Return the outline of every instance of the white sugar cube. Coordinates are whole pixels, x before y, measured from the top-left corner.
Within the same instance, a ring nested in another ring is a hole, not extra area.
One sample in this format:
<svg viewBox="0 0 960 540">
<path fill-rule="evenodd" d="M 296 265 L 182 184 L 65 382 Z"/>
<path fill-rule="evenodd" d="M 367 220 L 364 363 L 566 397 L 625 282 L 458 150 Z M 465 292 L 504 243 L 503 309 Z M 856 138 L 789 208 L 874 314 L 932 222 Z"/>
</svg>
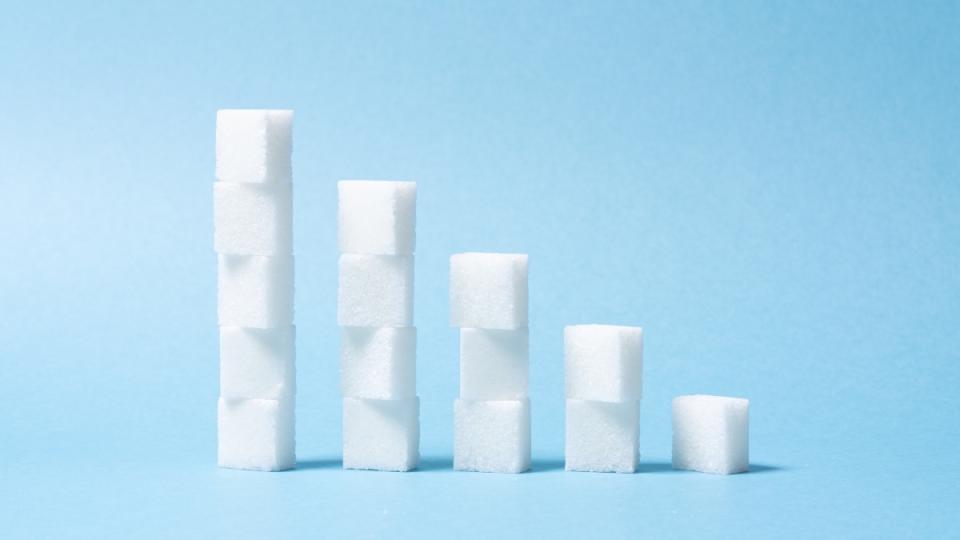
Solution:
<svg viewBox="0 0 960 540">
<path fill-rule="evenodd" d="M 609 402 L 566 399 L 565 470 L 574 471 L 632 473 L 637 469 L 638 455 L 639 421 L 639 401 Z"/>
<path fill-rule="evenodd" d="M 566 327 L 564 331 L 565 373 L 565 396 L 572 399 L 617 402 L 635 400 L 642 398 L 642 371 L 643 367 L 642 344 L 642 329 L 638 327 L 603 325 L 575 325 Z"/>
<path fill-rule="evenodd" d="M 338 211 L 339 231 L 339 248 L 342 253 L 393 255 L 411 255 L 415 249 L 416 182 L 354 180 L 338 182 L 339 202 Z"/>
<path fill-rule="evenodd" d="M 348 398 L 343 398 L 343 467 L 347 469 L 366 469 L 390 471 L 408 471 L 414 469 L 419 461 L 419 399 L 387 400 Z"/>
<path fill-rule="evenodd" d="M 748 431 L 749 417 L 749 403 L 748 399 L 705 395 L 677 396 L 673 401 L 673 468 L 717 474 L 731 474 L 749 471 Z"/>
<path fill-rule="evenodd" d="M 291 170 L 292 131 L 293 110 L 219 110 L 217 114 L 216 139 L 216 179 L 222 182 L 278 183 L 289 183 L 292 177 Z"/>
<path fill-rule="evenodd" d="M 218 258 L 218 307 L 219 323 L 224 326 L 236 326 L 262 328 L 289 326 L 293 324 L 293 295 L 294 259 L 291 255 L 279 256 L 231 255 L 220 254 Z"/>
<path fill-rule="evenodd" d="M 528 258 L 526 254 L 462 253 L 453 255 L 450 260 L 450 295 L 451 325 L 455 327 L 491 329 L 514 329 L 528 327 Z"/>
<path fill-rule="evenodd" d="M 263 184 L 214 182 L 214 246 L 216 252 L 230 254 L 272 255 L 277 254 L 288 255 L 292 253 L 292 183 L 275 183 Z"/>
<path fill-rule="evenodd" d="M 229 399 L 291 399 L 295 393 L 295 328 L 291 326 L 266 329 L 222 326 L 220 330 L 220 396 Z"/>
<path fill-rule="evenodd" d="M 358 254 L 342 254 L 339 259 L 338 324 L 342 326 L 383 327 L 401 327 L 413 325 L 414 260 L 412 256 L 385 256 Z"/>
<path fill-rule="evenodd" d="M 390 400 L 397 399 L 408 399 L 416 397 L 416 331 L 414 327 L 390 328 L 342 327 L 341 332 L 340 352 L 341 372 L 341 390 L 344 397 L 364 398 Z"/>
<path fill-rule="evenodd" d="M 229 468 L 268 471 L 279 471 L 293 468 L 295 464 L 295 454 L 294 413 L 293 400 L 270 400 L 262 399 L 240 400 L 230 400 L 220 397 L 218 405 L 218 466 Z"/>
<path fill-rule="evenodd" d="M 520 473 L 529 469 L 531 456 L 530 439 L 530 400 L 485 401 L 457 399 L 455 403 L 454 444 L 454 469 L 461 471 L 508 473 Z"/>
<path fill-rule="evenodd" d="M 471 400 L 518 400 L 528 397 L 528 332 L 526 328 L 514 330 L 492 330 L 469 328 L 462 328 L 460 332 L 460 398 Z"/>
</svg>

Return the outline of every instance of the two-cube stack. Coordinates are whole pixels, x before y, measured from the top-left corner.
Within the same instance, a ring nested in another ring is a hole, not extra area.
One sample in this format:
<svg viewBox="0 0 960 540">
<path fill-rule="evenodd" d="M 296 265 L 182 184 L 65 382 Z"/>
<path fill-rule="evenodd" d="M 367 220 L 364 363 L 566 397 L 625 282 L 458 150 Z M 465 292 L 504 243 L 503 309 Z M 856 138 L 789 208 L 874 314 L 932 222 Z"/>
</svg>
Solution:
<svg viewBox="0 0 960 540">
<path fill-rule="evenodd" d="M 419 461 L 419 400 L 416 393 L 416 329 L 413 322 L 414 263 L 416 207 L 416 183 L 410 182 L 373 181 L 342 181 L 338 183 L 339 200 L 338 219 L 340 248 L 338 298 L 338 323 L 341 328 L 340 366 L 343 403 L 343 468 L 400 471 L 414 470 Z"/>
<path fill-rule="evenodd" d="M 575 325 L 566 327 L 564 333 L 566 416 L 565 467 L 568 471 L 610 472 L 633 473 L 637 467 L 638 457 L 640 400 L 642 396 L 643 342 L 642 328 L 635 327 L 600 325 Z"/>
<path fill-rule="evenodd" d="M 460 398 L 454 402 L 454 469 L 465 471 L 517 473 L 527 470 L 530 465 L 530 405 L 528 393 L 529 365 L 528 298 L 528 257 L 523 254 L 465 253 L 451 256 L 450 264 L 450 291 L 451 325 L 460 328 Z"/>
<path fill-rule="evenodd" d="M 295 467 L 295 329 L 293 324 L 292 183 L 291 153 L 292 145 L 292 110 L 222 110 L 217 113 L 216 142 L 216 180 L 214 184 L 214 244 L 218 259 L 218 310 L 220 353 L 220 394 L 218 406 L 218 464 L 223 467 L 256 470 L 283 470 Z"/>
</svg>

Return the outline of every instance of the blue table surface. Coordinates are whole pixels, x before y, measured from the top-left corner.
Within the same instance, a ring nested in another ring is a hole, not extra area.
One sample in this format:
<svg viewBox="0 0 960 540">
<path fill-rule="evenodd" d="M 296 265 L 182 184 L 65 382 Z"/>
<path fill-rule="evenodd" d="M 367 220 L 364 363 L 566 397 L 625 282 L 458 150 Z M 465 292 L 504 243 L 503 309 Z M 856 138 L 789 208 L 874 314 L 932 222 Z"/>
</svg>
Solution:
<svg viewBox="0 0 960 540">
<path fill-rule="evenodd" d="M 0 6 L 0 254 L 0 538 L 384 537 L 935 538 L 958 537 L 960 416 L 960 271 L 960 8 L 957 3 L 545 3 L 250 3 L 246 2 L 73 4 L 36 2 Z M 231 107 L 294 108 L 298 470 L 272 474 L 216 468 L 217 341 L 215 256 L 211 248 L 214 111 Z M 418 181 L 416 312 L 423 462 L 417 473 L 385 473 L 341 470 L 336 316 L 336 179 L 404 178 Z M 448 256 L 464 250 L 530 253 L 531 385 L 534 467 L 524 475 L 452 472 L 452 406 L 457 393 L 457 334 L 448 324 Z M 587 322 L 638 325 L 645 328 L 645 398 L 641 407 L 641 471 L 632 475 L 564 473 L 562 327 Z M 670 401 L 688 392 L 740 396 L 751 399 L 751 473 L 725 477 L 670 470 Z"/>
</svg>

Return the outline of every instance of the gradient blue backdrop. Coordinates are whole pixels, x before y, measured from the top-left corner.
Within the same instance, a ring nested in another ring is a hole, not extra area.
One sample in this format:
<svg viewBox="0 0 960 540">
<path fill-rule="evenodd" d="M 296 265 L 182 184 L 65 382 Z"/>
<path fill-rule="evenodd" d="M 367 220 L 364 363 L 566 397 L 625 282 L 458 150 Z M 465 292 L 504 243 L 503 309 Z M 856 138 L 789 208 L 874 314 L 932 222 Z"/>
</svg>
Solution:
<svg viewBox="0 0 960 540">
<path fill-rule="evenodd" d="M 515 3 L 511 2 L 346 3 L 180 2 L 51 3 L 4 2 L 0 19 L 0 453 L 0 535 L 7 537 L 465 537 L 944 537 L 958 534 L 960 251 L 960 8 L 956 2 Z M 216 108 L 294 108 L 299 470 L 273 475 L 215 468 L 217 350 L 211 192 Z M 337 358 L 335 180 L 344 178 L 412 179 L 419 183 L 416 319 L 418 325 L 423 471 L 409 474 L 341 471 Z M 534 471 L 518 476 L 451 473 L 452 402 L 457 393 L 457 338 L 447 322 L 447 256 L 465 250 L 529 252 Z M 643 402 L 640 474 L 618 475 L 563 473 L 562 326 L 582 322 L 637 324 L 646 329 L 646 398 Z M 731 478 L 670 471 L 670 400 L 677 394 L 704 392 L 750 397 L 752 473 Z"/>
</svg>

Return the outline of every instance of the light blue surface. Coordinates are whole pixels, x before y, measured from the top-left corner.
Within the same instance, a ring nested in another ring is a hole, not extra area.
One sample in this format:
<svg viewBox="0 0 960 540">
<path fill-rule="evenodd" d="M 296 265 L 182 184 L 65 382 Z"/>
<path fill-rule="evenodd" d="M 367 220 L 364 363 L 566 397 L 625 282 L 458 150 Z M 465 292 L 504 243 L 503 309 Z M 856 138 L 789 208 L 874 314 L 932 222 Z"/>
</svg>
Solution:
<svg viewBox="0 0 960 540">
<path fill-rule="evenodd" d="M 960 386 L 960 9 L 956 3 L 715 3 L 672 5 L 478 2 L 361 4 L 117 2 L 113 5 L 6 3 L 0 18 L 0 253 L 0 536 L 5 538 L 504 537 L 948 537 L 957 535 Z M 216 108 L 294 107 L 300 470 L 272 475 L 215 468 L 217 358 L 211 189 Z M 393 178 L 419 181 L 417 287 L 423 471 L 409 474 L 341 471 L 337 366 L 335 180 L 343 178 Z M 464 250 L 529 252 L 534 472 L 517 476 L 451 473 L 452 402 L 457 392 L 457 333 L 447 325 L 447 257 Z M 642 415 L 642 471 L 624 476 L 562 472 L 562 326 L 582 322 L 637 324 L 646 328 L 646 394 Z M 753 473 L 724 477 L 670 471 L 670 398 L 698 392 L 750 397 Z"/>
</svg>

